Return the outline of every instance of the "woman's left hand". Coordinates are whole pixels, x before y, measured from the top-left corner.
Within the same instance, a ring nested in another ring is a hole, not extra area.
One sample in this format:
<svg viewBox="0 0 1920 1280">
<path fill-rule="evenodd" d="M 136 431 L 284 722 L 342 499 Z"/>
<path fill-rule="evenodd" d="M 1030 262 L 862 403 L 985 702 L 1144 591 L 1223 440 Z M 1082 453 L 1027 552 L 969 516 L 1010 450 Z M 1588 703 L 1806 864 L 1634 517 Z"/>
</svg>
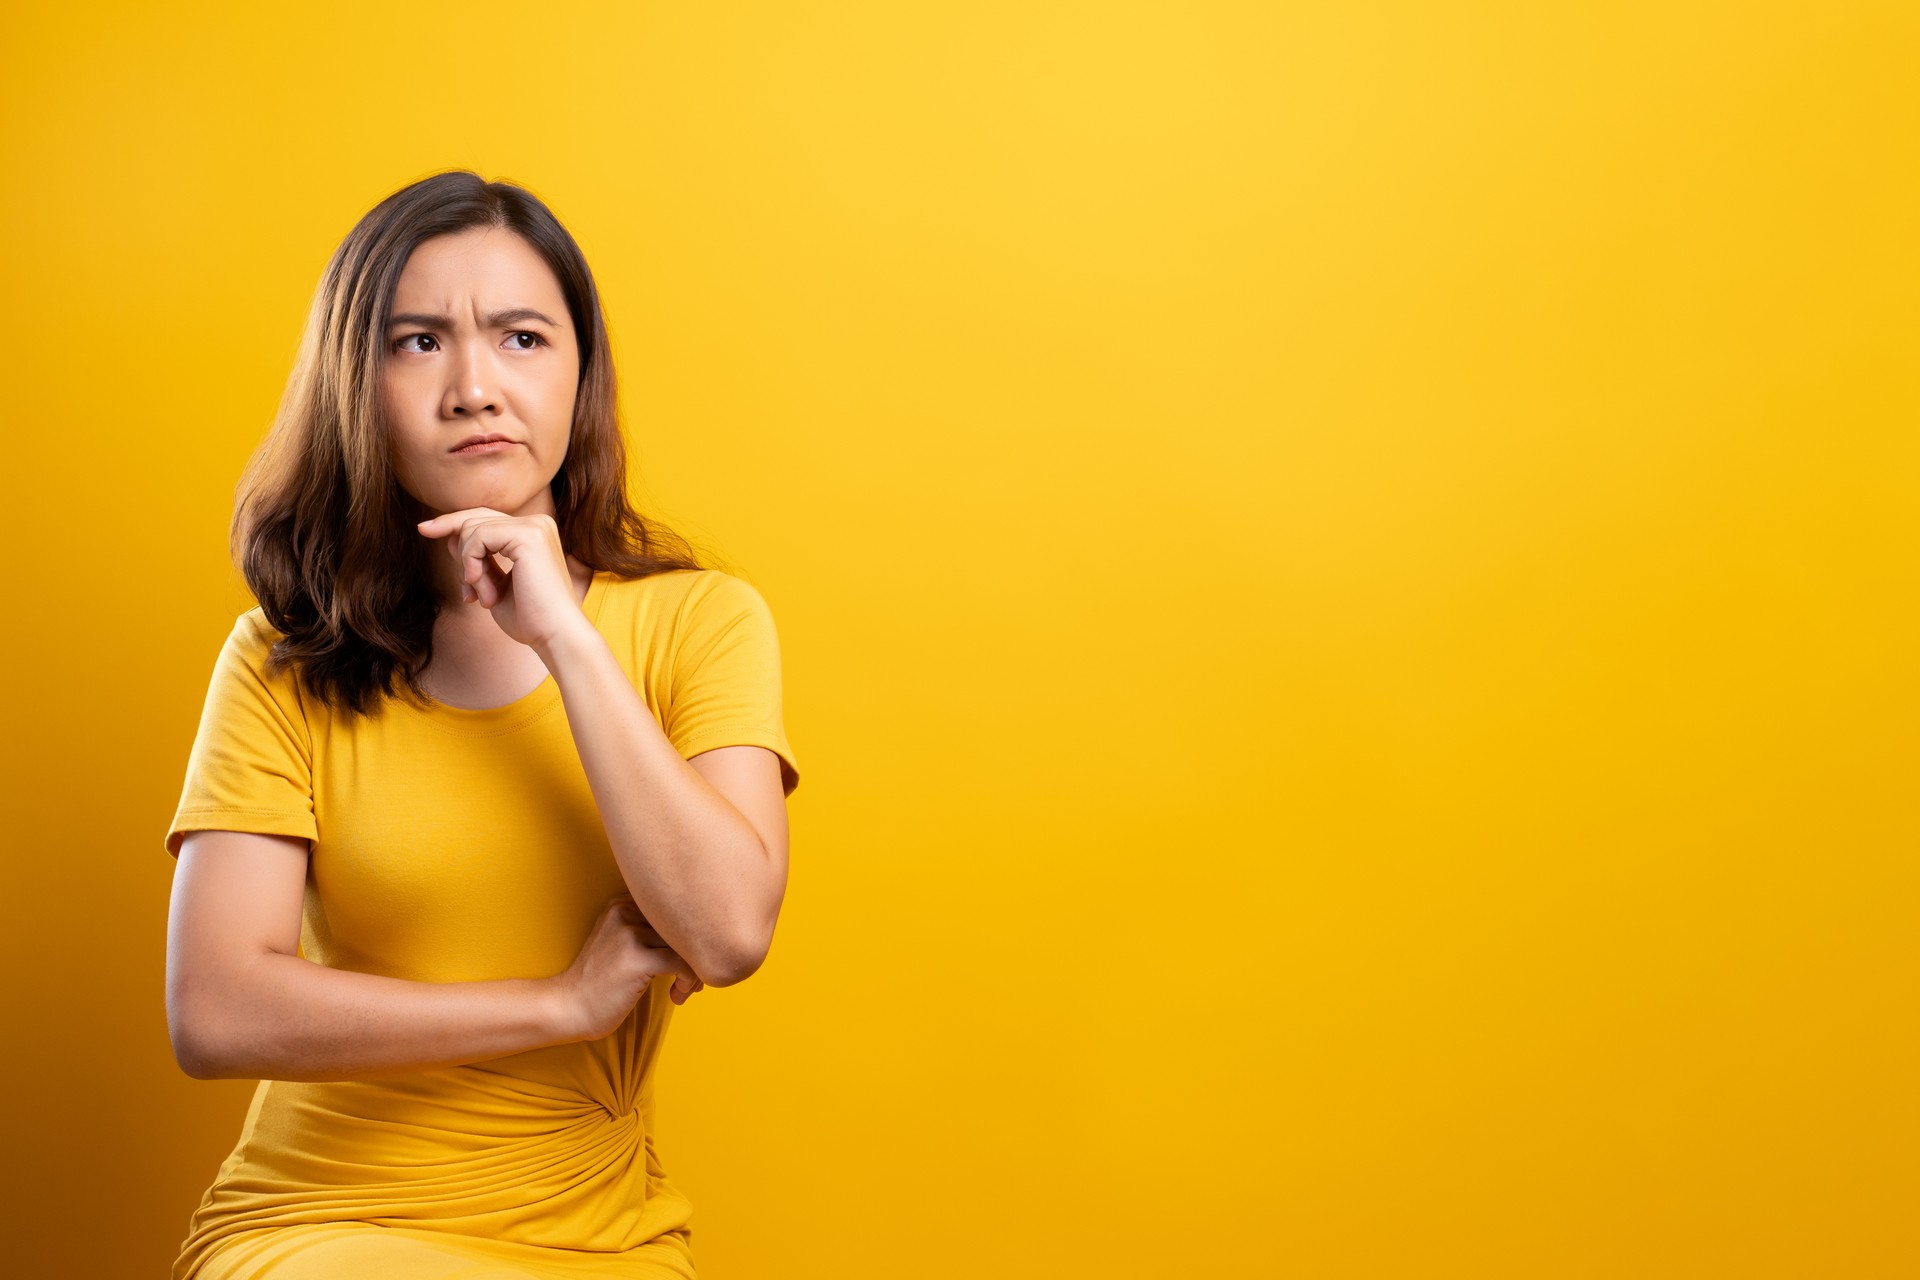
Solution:
<svg viewBox="0 0 1920 1280">
<path fill-rule="evenodd" d="M 548 515 L 516 517 L 485 507 L 448 512 L 418 524 L 419 533 L 430 538 L 443 538 L 465 584 L 463 601 L 478 601 L 504 632 L 518 642 L 540 649 L 586 617 L 575 597 L 573 580 L 556 522 Z M 502 570 L 494 556 L 508 560 L 510 567 Z"/>
</svg>

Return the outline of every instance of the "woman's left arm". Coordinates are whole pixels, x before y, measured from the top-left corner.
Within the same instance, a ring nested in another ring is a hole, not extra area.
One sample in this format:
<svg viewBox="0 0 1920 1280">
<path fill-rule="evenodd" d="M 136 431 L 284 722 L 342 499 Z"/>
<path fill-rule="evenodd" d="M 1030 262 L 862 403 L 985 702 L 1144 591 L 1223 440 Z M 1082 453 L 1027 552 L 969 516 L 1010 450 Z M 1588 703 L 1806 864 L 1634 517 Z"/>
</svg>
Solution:
<svg viewBox="0 0 1920 1280">
<path fill-rule="evenodd" d="M 626 885 L 648 922 L 708 986 L 728 986 L 754 973 L 768 952 L 786 883 L 788 856 L 787 818 L 779 757 L 767 748 L 749 745 L 720 747 L 683 760 L 632 684 L 602 635 L 591 624 L 565 630 L 536 648 L 557 682 L 578 751 Z"/>
<path fill-rule="evenodd" d="M 468 598 L 482 605 L 509 636 L 535 649 L 557 682 L 582 764 L 628 890 L 655 933 L 709 986 L 726 986 L 750 976 L 766 958 L 785 888 L 788 858 L 787 818 L 779 757 L 766 747 L 724 746 L 683 760 L 576 599 L 556 523 L 550 516 L 513 517 L 489 508 L 472 508 L 436 516 L 418 526 L 423 536 L 442 540 L 459 566 Z M 502 570 L 495 556 L 509 560 L 512 570 Z"/>
</svg>

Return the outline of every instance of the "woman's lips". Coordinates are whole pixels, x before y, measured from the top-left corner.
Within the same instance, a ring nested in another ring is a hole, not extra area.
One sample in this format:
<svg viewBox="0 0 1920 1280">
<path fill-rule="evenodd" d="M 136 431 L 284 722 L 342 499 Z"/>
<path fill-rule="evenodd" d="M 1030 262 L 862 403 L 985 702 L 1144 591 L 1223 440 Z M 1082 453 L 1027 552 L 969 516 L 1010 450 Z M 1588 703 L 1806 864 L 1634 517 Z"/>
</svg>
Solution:
<svg viewBox="0 0 1920 1280">
<path fill-rule="evenodd" d="M 479 442 L 452 450 L 455 455 L 477 455 L 494 453 L 517 447 L 517 442 L 501 440 Z"/>
</svg>

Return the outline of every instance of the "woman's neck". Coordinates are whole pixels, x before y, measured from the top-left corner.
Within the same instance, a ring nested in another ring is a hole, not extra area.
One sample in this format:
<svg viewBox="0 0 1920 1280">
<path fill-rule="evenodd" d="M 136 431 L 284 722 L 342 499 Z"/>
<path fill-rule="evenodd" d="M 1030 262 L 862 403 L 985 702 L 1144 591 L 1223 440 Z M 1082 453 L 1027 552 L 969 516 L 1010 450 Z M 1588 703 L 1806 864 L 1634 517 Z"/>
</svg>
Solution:
<svg viewBox="0 0 1920 1280">
<path fill-rule="evenodd" d="M 514 640 L 497 626 L 486 609 L 476 602 L 445 604 L 444 599 L 434 625 L 432 658 L 420 674 L 423 688 L 434 699 L 455 707 L 486 708 L 507 705 L 537 688 L 548 674 L 544 663 L 532 649 Z M 568 562 L 577 601 L 584 602 L 594 571 L 569 555 Z"/>
</svg>

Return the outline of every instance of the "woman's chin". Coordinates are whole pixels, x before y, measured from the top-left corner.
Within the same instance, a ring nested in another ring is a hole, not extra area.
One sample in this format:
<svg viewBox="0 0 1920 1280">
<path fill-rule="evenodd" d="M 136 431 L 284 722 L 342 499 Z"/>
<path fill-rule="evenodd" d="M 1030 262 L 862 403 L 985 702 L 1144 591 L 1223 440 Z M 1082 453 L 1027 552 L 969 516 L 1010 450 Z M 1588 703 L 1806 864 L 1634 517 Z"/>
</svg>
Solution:
<svg viewBox="0 0 1920 1280">
<path fill-rule="evenodd" d="M 493 491 L 444 495 L 437 501 L 429 504 L 437 514 L 474 509 L 487 509 L 513 516 L 529 515 L 551 509 L 550 496 L 545 504 L 540 501 L 541 495 L 531 496 Z"/>
</svg>

